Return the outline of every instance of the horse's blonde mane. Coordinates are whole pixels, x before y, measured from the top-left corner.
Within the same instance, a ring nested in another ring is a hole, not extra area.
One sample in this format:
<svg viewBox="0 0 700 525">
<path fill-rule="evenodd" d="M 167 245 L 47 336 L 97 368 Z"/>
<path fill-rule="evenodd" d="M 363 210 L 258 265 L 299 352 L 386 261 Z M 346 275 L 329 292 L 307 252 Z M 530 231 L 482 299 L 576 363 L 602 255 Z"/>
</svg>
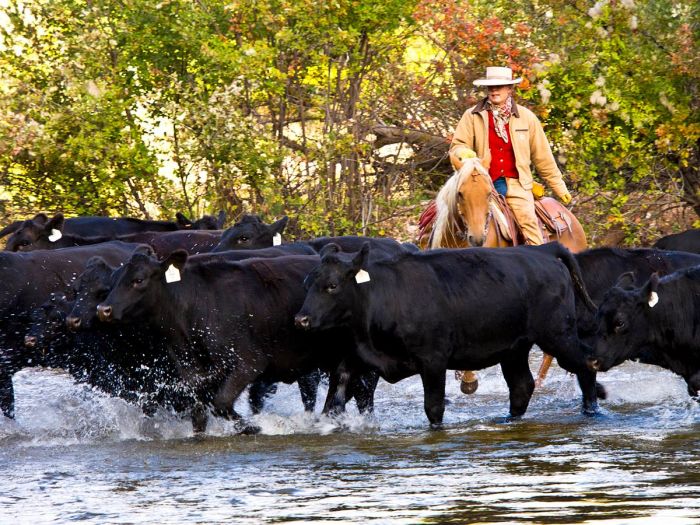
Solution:
<svg viewBox="0 0 700 525">
<path fill-rule="evenodd" d="M 432 234 L 430 244 L 431 249 L 443 247 L 443 241 L 449 236 L 454 236 L 456 232 L 451 230 L 452 225 L 459 224 L 458 199 L 458 193 L 465 177 L 469 176 L 475 168 L 480 173 L 490 179 L 488 172 L 481 164 L 478 158 L 467 159 L 459 170 L 452 175 L 443 186 L 436 197 L 436 215 Z"/>
</svg>

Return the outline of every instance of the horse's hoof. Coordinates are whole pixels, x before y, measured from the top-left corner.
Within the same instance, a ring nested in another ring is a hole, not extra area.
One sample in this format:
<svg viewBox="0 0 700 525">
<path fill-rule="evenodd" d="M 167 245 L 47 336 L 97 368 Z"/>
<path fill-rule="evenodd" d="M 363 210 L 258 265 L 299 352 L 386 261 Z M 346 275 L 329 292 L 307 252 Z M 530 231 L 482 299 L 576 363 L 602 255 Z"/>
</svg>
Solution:
<svg viewBox="0 0 700 525">
<path fill-rule="evenodd" d="M 478 388 L 478 379 L 471 381 L 460 381 L 460 389 L 463 394 L 470 395 L 475 393 Z"/>
<path fill-rule="evenodd" d="M 604 386 L 596 381 L 596 394 L 597 398 L 603 400 L 607 399 L 607 392 Z"/>
</svg>

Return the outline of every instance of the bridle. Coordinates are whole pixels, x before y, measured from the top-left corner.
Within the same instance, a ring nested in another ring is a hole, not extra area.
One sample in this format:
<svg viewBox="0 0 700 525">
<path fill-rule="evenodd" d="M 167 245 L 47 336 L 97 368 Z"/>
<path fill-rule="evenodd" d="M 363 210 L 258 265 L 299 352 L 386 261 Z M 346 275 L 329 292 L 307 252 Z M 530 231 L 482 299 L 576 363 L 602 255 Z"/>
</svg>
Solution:
<svg viewBox="0 0 700 525">
<path fill-rule="evenodd" d="M 475 179 L 479 176 L 485 177 L 489 183 L 491 190 L 487 200 L 488 211 L 485 222 L 482 234 L 484 241 L 487 237 L 493 217 L 493 200 L 497 192 L 490 176 L 488 176 L 482 172 L 475 166 L 470 175 Z M 458 211 L 457 215 L 459 221 L 455 218 L 453 221 L 454 231 L 458 232 L 456 235 L 460 240 L 468 242 L 468 238 L 469 228 L 462 214 L 462 209 L 458 205 Z M 461 221 L 461 226 L 457 223 Z"/>
</svg>

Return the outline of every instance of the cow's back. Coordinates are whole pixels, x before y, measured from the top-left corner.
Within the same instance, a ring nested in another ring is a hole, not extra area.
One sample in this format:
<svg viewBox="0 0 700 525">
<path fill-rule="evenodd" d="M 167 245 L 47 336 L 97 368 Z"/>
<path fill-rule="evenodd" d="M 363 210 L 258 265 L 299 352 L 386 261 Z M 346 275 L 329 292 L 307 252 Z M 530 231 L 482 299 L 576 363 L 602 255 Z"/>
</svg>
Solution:
<svg viewBox="0 0 700 525">
<path fill-rule="evenodd" d="M 696 253 L 700 254 L 700 229 L 692 229 L 680 233 L 668 235 L 659 239 L 654 243 L 653 247 L 658 249 L 682 251 Z"/>
</svg>

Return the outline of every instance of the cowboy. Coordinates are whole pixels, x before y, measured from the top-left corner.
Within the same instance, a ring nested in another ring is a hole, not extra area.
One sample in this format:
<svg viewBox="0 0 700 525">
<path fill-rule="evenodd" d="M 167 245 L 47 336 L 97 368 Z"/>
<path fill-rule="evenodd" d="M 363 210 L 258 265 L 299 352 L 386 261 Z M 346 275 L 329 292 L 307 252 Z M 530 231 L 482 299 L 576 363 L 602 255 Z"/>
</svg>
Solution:
<svg viewBox="0 0 700 525">
<path fill-rule="evenodd" d="M 463 114 L 455 130 L 449 153 L 452 164 L 456 171 L 462 166 L 464 159 L 477 156 L 488 170 L 497 191 L 505 197 L 523 234 L 527 244 L 538 245 L 544 243 L 535 212 L 531 163 L 535 166 L 539 176 L 544 179 L 557 197 L 565 204 L 571 203 L 571 196 L 562 178 L 539 120 L 530 110 L 513 102 L 514 85 L 521 83 L 521 78 L 514 79 L 512 71 L 509 67 L 486 67 L 486 77 L 474 81 L 474 85 L 487 87 L 488 96 Z"/>
<path fill-rule="evenodd" d="M 487 87 L 487 97 L 474 106 L 465 111 L 456 127 L 449 152 L 452 165 L 458 171 L 466 158 L 478 157 L 488 170 L 497 191 L 504 196 L 521 230 L 527 244 L 542 245 L 544 241 L 536 216 L 533 191 L 535 187 L 541 192 L 537 196 L 542 197 L 543 188 L 532 179 L 531 164 L 535 166 L 540 177 L 544 179 L 558 198 L 565 204 L 571 203 L 571 196 L 562 178 L 539 120 L 530 110 L 515 103 L 513 99 L 514 86 L 521 82 L 521 78 L 513 78 L 513 71 L 507 67 L 486 67 L 486 77 L 473 81 L 474 85 Z M 478 387 L 478 378 L 472 370 L 455 373 L 461 381 L 460 387 L 463 393 L 472 394 Z"/>
</svg>

